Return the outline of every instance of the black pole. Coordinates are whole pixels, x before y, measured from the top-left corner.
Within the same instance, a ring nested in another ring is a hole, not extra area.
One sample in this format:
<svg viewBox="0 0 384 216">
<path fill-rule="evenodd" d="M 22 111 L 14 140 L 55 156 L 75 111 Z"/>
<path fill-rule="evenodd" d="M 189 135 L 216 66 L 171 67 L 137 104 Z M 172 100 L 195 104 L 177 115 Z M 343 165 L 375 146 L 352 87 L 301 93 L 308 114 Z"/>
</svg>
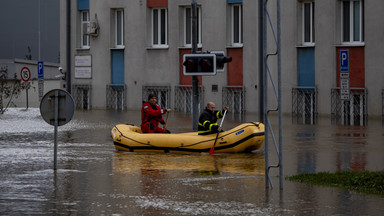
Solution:
<svg viewBox="0 0 384 216">
<path fill-rule="evenodd" d="M 193 77 L 192 75 L 192 83 L 193 103 L 193 131 L 197 131 L 198 126 L 199 102 L 199 94 L 198 87 L 199 81 L 198 76 L 194 75 Z M 192 0 L 192 52 L 193 54 L 197 52 L 197 5 L 196 0 Z"/>
<path fill-rule="evenodd" d="M 66 23 L 67 21 L 66 42 L 66 66 L 66 88 L 68 93 L 71 93 L 71 37 L 70 39 L 71 35 L 71 3 L 70 5 L 71 0 L 67 0 L 67 5 L 66 12 L 67 16 Z"/>
<path fill-rule="evenodd" d="M 258 97 L 259 95 L 259 121 L 264 124 L 264 50 L 264 6 L 264 0 L 259 0 L 259 6 L 258 15 L 259 13 L 258 24 L 258 46 L 259 50 L 258 55 L 258 61 L 259 65 L 258 70 L 259 74 L 258 86 L 259 92 Z"/>
</svg>

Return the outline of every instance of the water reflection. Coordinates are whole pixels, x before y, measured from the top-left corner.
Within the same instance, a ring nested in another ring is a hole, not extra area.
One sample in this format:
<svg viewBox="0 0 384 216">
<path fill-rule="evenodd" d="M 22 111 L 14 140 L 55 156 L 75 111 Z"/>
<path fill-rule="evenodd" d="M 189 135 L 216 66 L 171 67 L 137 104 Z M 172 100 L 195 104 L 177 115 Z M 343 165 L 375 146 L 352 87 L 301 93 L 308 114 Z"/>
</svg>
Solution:
<svg viewBox="0 0 384 216">
<path fill-rule="evenodd" d="M 115 150 L 110 135 L 110 129 L 117 123 L 140 124 L 140 113 L 136 111 L 116 112 L 97 110 L 75 113 L 74 119 L 68 124 L 59 128 L 58 171 L 53 173 L 53 128 L 42 121 L 37 108 L 24 111 L 15 109 L 4 115 L 0 115 L 0 195 L 0 215 L 34 214 L 43 215 L 187 215 L 357 215 L 381 215 L 384 210 L 384 197 L 354 193 L 334 188 L 314 186 L 284 181 L 284 190 L 266 190 L 264 175 L 264 155 L 262 151 L 250 154 L 219 154 L 212 157 L 207 154 L 188 154 L 140 153 L 120 152 Z M 324 119 L 319 118 L 320 125 L 290 125 L 291 119 L 286 117 L 284 128 L 283 151 L 284 175 L 292 175 L 303 172 L 310 172 L 348 170 L 384 170 L 384 160 L 383 131 L 380 122 L 370 121 L 368 126 L 362 127 L 333 126 Z M 174 132 L 185 132 L 191 130 L 191 118 L 188 114 L 172 113 L 169 118 L 168 126 Z M 224 129 L 229 129 L 243 122 L 255 121 L 258 117 L 252 113 L 241 117 L 241 121 L 235 116 L 229 115 L 224 124 Z M 278 173 L 271 173 L 273 185 L 278 185 Z M 276 159 L 277 155 L 270 155 L 271 160 Z"/>
<path fill-rule="evenodd" d="M 298 152 L 298 158 L 297 160 L 301 162 L 299 163 L 298 164 L 298 173 L 315 173 L 316 171 L 316 151 L 312 150 L 315 149 L 316 143 L 316 138 L 315 140 L 316 135 L 315 131 L 309 130 L 311 131 L 305 131 L 297 133 L 297 139 L 298 145 L 302 145 L 300 147 L 305 149 L 299 149 Z"/>
<path fill-rule="evenodd" d="M 259 154 L 226 154 L 211 156 L 208 154 L 202 154 L 198 153 L 194 154 L 184 154 L 172 153 L 159 155 L 158 153 L 140 153 L 116 152 L 113 157 L 112 165 L 113 171 L 122 174 L 131 174 L 131 175 L 144 172 L 149 172 L 156 170 L 156 173 L 163 173 L 165 174 L 174 173 L 178 171 L 185 177 L 188 175 L 199 175 L 203 176 L 208 175 L 221 175 L 225 173 L 228 173 L 232 175 L 264 175 L 264 157 Z"/>
<path fill-rule="evenodd" d="M 336 141 L 342 146 L 341 152 L 337 152 L 337 171 L 343 171 L 347 170 L 356 171 L 362 171 L 366 170 L 366 164 L 367 166 L 365 149 L 366 141 L 366 127 L 358 127 L 352 126 L 350 127 L 338 127 L 337 132 L 333 135 L 336 137 Z"/>
</svg>

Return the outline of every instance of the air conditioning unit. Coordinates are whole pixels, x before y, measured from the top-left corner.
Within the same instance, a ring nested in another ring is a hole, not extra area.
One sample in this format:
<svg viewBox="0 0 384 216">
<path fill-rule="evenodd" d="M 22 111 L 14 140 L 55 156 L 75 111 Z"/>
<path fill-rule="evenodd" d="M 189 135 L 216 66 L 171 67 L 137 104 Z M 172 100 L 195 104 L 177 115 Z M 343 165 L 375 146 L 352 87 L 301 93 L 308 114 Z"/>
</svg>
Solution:
<svg viewBox="0 0 384 216">
<path fill-rule="evenodd" d="M 97 32 L 99 28 L 98 23 L 93 21 L 89 23 L 87 30 L 88 30 L 88 34 L 92 35 L 97 34 Z"/>
<path fill-rule="evenodd" d="M 98 31 L 99 27 L 97 22 L 93 21 L 85 23 L 83 23 L 82 30 L 83 30 L 83 34 L 87 35 L 96 36 L 98 35 Z"/>
</svg>

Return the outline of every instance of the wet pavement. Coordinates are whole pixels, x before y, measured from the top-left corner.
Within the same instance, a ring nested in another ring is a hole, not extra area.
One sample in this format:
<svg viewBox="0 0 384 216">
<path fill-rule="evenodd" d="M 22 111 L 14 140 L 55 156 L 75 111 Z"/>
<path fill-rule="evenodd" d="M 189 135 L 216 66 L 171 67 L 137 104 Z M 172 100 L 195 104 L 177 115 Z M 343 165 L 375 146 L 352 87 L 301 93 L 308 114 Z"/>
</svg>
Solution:
<svg viewBox="0 0 384 216">
<path fill-rule="evenodd" d="M 381 215 L 384 210 L 384 196 L 362 194 L 341 189 L 309 185 L 284 181 L 284 190 L 279 189 L 278 170 L 271 170 L 273 189 L 265 189 L 264 166 L 264 151 L 244 154 L 219 154 L 212 157 L 207 154 L 147 153 L 120 152 L 115 150 L 110 134 L 111 127 L 119 123 L 140 124 L 140 113 L 136 111 L 123 112 L 94 110 L 85 112 L 76 110 L 73 120 L 59 129 L 57 172 L 53 171 L 53 127 L 44 122 L 38 109 L 32 108 L 27 110 L 12 108 L 0 117 L 0 215 L 19 215 L 23 214 L 52 215 Z M 342 170 L 364 170 L 375 171 L 384 169 L 384 131 L 380 120 L 370 120 L 367 127 L 355 126 L 346 127 L 330 125 L 330 119 L 320 119 L 318 125 L 292 125 L 290 118 L 284 116 L 283 135 L 283 154 L 284 176 L 294 175 L 303 172 L 337 171 Z M 185 132 L 191 130 L 192 121 L 190 115 L 181 113 L 171 113 L 168 122 L 168 128 L 173 132 Z M 248 114 L 242 117 L 228 115 L 222 128 L 229 129 L 243 122 L 256 121 L 257 115 Z M 270 153 L 270 163 L 275 163 L 277 156 Z"/>
</svg>

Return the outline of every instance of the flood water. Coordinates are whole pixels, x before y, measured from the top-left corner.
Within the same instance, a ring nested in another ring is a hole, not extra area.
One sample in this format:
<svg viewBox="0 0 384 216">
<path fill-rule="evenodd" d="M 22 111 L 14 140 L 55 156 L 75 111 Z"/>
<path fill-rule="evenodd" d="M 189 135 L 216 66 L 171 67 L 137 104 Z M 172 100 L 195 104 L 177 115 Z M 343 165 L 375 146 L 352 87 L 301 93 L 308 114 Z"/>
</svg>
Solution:
<svg viewBox="0 0 384 216">
<path fill-rule="evenodd" d="M 243 154 L 218 154 L 213 157 L 206 154 L 193 153 L 189 154 L 165 153 L 135 153 L 115 151 L 110 134 L 111 127 L 119 123 L 127 123 L 140 124 L 140 113 L 136 111 L 121 112 L 96 110 L 88 111 L 76 111 L 73 120 L 59 129 L 57 171 L 53 171 L 53 157 L 54 147 L 53 134 L 54 128 L 43 121 L 39 109 L 31 108 L 27 110 L 12 108 L 0 117 L 0 215 L 36 214 L 41 215 L 382 215 L 384 211 L 384 196 L 362 194 L 341 189 L 309 185 L 283 180 L 284 189 L 280 190 L 279 185 L 278 169 L 271 170 L 273 188 L 265 189 L 264 164 L 264 150 Z M 283 117 L 283 177 L 304 172 L 311 173 L 323 171 L 360 170 L 378 171 L 384 169 L 384 131 L 380 120 L 370 120 L 367 126 L 332 126 L 329 119 L 320 119 L 318 125 L 292 125 L 290 117 Z M 184 132 L 192 130 L 192 120 L 190 115 L 181 113 L 170 113 L 167 128 L 173 132 Z M 229 129 L 243 122 L 257 121 L 257 115 L 248 114 L 241 118 L 229 115 L 226 118 L 222 128 Z M 270 164 L 277 163 L 272 144 L 270 144 Z"/>
</svg>

